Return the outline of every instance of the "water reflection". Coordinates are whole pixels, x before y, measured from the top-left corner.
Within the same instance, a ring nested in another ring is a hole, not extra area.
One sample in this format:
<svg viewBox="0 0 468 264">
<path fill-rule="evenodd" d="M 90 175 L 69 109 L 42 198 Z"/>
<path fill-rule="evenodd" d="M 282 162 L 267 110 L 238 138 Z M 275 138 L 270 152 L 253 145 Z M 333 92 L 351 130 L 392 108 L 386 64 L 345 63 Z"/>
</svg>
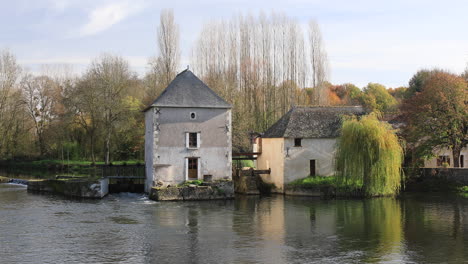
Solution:
<svg viewBox="0 0 468 264">
<path fill-rule="evenodd" d="M 327 200 L 281 196 L 265 197 L 251 196 L 239 197 L 234 201 L 157 203 L 150 201 L 145 197 L 125 194 L 113 195 L 99 201 L 71 200 L 52 195 L 39 195 L 27 193 L 23 188 L 0 184 L 0 242 L 2 249 L 0 256 L 1 263 L 35 263 L 39 259 L 44 263 L 90 262 L 121 263 L 359 263 L 391 262 L 438 263 L 442 262 L 459 263 L 467 260 L 467 200 L 460 197 L 413 195 L 399 199 L 385 198 L 362 200 Z"/>
</svg>

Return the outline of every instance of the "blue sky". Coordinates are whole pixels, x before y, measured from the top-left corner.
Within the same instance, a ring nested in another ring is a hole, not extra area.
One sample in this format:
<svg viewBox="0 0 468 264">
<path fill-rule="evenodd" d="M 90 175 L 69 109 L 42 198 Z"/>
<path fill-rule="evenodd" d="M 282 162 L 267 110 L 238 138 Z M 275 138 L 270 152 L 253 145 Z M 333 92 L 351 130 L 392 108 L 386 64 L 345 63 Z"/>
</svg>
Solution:
<svg viewBox="0 0 468 264">
<path fill-rule="evenodd" d="M 176 19 L 180 27 L 182 56 L 181 69 L 189 62 L 192 48 L 203 23 L 222 18 L 230 18 L 241 13 L 280 12 L 297 19 L 299 23 L 306 25 L 309 19 L 314 18 L 320 23 L 329 56 L 332 82 L 336 84 L 347 82 L 354 83 L 361 87 L 370 82 L 378 82 L 391 87 L 407 85 L 409 79 L 418 69 L 438 67 L 458 73 L 464 70 L 468 62 L 468 1 L 443 1 L 397 0 L 389 1 L 367 0 L 359 1 L 305 0 L 236 0 L 219 1 L 213 0 L 184 1 L 116 0 L 0 0 L 0 49 L 7 48 L 15 54 L 19 62 L 33 72 L 39 71 L 41 64 L 71 64 L 76 72 L 83 71 L 93 58 L 105 52 L 120 55 L 128 59 L 133 70 L 141 74 L 146 71 L 148 58 L 157 54 L 156 33 L 160 10 L 164 8 L 173 8 Z"/>
</svg>

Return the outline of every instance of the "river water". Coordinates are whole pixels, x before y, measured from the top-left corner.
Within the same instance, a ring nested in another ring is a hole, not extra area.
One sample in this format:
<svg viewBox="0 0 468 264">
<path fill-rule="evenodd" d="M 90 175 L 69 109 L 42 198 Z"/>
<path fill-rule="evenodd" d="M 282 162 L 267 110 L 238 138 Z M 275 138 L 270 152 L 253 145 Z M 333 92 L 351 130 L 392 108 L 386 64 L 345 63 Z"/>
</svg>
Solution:
<svg viewBox="0 0 468 264">
<path fill-rule="evenodd" d="M 176 202 L 154 202 L 141 195 L 126 193 L 108 196 L 101 200 L 74 200 L 55 195 L 28 193 L 23 185 L 0 184 L 0 263 L 364 263 L 459 263 L 468 261 L 468 198 L 457 196 L 429 195 L 407 195 L 400 199 L 382 198 L 362 200 L 324 200 L 316 198 L 240 196 L 233 201 Z"/>
</svg>

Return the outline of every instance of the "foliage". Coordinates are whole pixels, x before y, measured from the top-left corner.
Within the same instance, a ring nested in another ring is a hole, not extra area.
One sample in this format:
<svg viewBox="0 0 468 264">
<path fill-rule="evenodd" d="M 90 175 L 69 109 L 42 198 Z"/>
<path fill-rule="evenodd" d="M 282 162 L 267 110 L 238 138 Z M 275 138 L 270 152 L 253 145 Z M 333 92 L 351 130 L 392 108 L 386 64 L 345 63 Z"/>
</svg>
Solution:
<svg viewBox="0 0 468 264">
<path fill-rule="evenodd" d="M 336 163 L 337 179 L 337 186 L 352 189 L 361 189 L 366 196 L 394 195 L 400 190 L 402 175 L 401 165 L 403 161 L 403 150 L 398 138 L 395 133 L 387 123 L 379 121 L 375 114 L 371 114 L 358 119 L 355 117 L 349 117 L 343 122 L 341 134 L 338 140 Z"/>
<path fill-rule="evenodd" d="M 383 85 L 375 83 L 369 83 L 365 88 L 364 86 L 363 92 L 357 96 L 362 105 L 372 111 L 377 111 L 382 113 L 394 111 L 396 108 L 397 102 L 395 99 Z"/>
<path fill-rule="evenodd" d="M 311 176 L 300 179 L 298 179 L 292 182 L 288 183 L 288 185 L 306 188 L 311 188 L 323 186 L 335 186 L 336 184 L 336 178 L 333 176 L 323 177 L 325 176 Z"/>
<path fill-rule="evenodd" d="M 428 158 L 433 156 L 433 150 L 436 148 L 450 148 L 453 152 L 454 167 L 458 167 L 460 152 L 463 146 L 468 143 L 468 109 L 466 104 L 467 100 L 467 83 L 461 77 L 445 72 L 434 72 L 425 80 L 420 92 L 416 92 L 413 96 L 405 101 L 402 107 L 402 115 L 406 125 L 403 132 L 408 142 L 412 144 L 415 154 L 417 158 Z"/>
<path fill-rule="evenodd" d="M 445 71 L 438 69 L 426 70 L 428 69 L 422 69 L 424 70 L 420 70 L 411 78 L 409 82 L 409 86 L 406 93 L 406 98 L 409 98 L 413 96 L 418 93 L 422 92 L 424 86 L 426 82 L 432 75 L 440 73 L 446 73 Z"/>
<path fill-rule="evenodd" d="M 330 104 L 333 105 L 359 105 L 360 103 L 359 98 L 362 93 L 362 92 L 358 87 L 353 84 L 349 83 L 344 83 L 346 84 L 336 85 L 331 85 L 329 88 Z"/>
<path fill-rule="evenodd" d="M 408 92 L 408 88 L 406 87 L 399 87 L 395 88 L 389 88 L 388 90 L 389 94 L 393 96 L 399 104 L 400 103 L 406 98 Z"/>
<path fill-rule="evenodd" d="M 238 167 L 242 168 L 246 167 L 253 168 L 255 167 L 254 164 L 253 160 L 233 160 L 233 167 L 237 168 Z"/>
<path fill-rule="evenodd" d="M 179 187 L 183 187 L 191 185 L 195 185 L 199 186 L 203 184 L 203 180 L 192 180 L 190 181 L 186 181 L 182 184 L 178 185 Z"/>
</svg>

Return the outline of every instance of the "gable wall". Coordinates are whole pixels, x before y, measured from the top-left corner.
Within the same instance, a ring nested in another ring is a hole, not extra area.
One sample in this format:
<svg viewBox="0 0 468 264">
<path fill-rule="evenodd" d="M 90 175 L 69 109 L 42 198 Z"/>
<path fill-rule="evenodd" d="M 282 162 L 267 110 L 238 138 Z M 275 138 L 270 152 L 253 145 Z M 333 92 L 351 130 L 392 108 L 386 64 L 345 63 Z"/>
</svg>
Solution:
<svg viewBox="0 0 468 264">
<path fill-rule="evenodd" d="M 149 189 L 152 184 L 153 174 L 153 155 L 154 133 L 154 124 L 153 120 L 154 118 L 154 109 L 150 109 L 145 112 L 145 170 L 146 176 L 145 187 L 145 191 L 149 193 Z"/>
<path fill-rule="evenodd" d="M 317 175 L 324 176 L 331 176 L 334 172 L 334 158 L 336 150 L 336 139 L 330 138 L 319 138 L 315 139 L 307 138 L 302 139 L 302 147 L 294 147 L 294 138 L 285 138 L 284 143 L 284 150 L 285 154 L 284 163 L 284 183 L 288 183 L 298 179 L 306 177 L 310 175 L 310 160 L 316 160 L 316 169 Z"/>
</svg>

